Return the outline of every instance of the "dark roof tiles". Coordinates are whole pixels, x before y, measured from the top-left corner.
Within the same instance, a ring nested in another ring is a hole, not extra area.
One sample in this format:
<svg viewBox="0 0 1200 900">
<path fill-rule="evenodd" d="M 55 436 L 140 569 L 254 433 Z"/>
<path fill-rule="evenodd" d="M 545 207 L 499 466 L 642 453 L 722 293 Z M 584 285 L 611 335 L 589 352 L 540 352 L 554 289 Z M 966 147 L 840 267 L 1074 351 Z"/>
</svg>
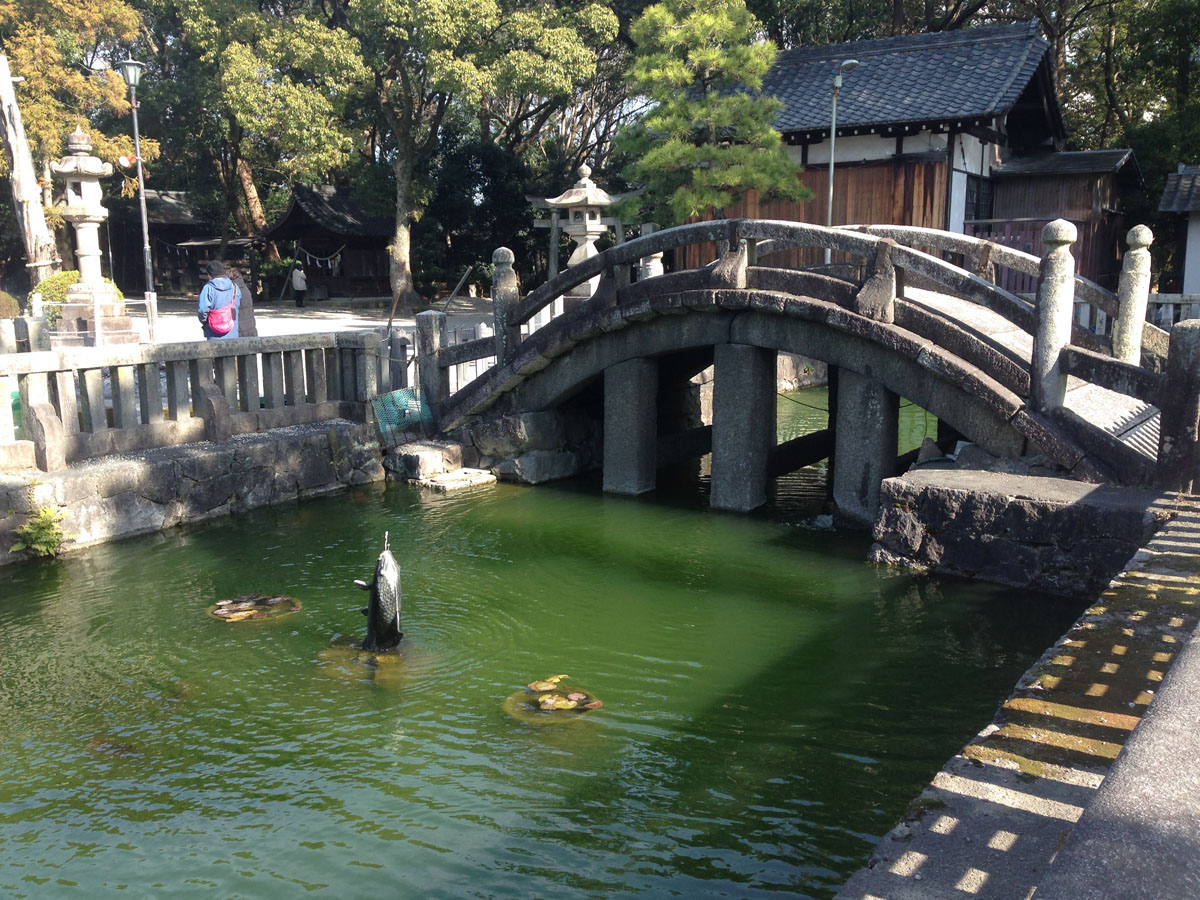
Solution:
<svg viewBox="0 0 1200 900">
<path fill-rule="evenodd" d="M 1111 149 L 1109 150 L 1071 151 L 1038 154 L 1010 159 L 992 173 L 994 177 L 1036 175 L 1069 175 L 1106 174 L 1116 172 L 1133 160 L 1132 149 Z"/>
<path fill-rule="evenodd" d="M 298 183 L 293 186 L 293 198 L 310 217 L 315 222 L 337 233 L 350 237 L 390 236 L 394 231 L 394 221 L 387 217 L 369 215 L 358 202 L 350 198 L 348 191 L 329 185 L 313 185 Z"/>
<path fill-rule="evenodd" d="M 1188 213 L 1200 212 L 1200 165 L 1192 166 L 1181 165 L 1178 172 L 1169 174 L 1158 210 L 1164 212 Z"/>
<path fill-rule="evenodd" d="M 936 122 L 995 116 L 1011 108 L 1032 79 L 1049 49 L 1035 22 L 792 49 L 780 52 L 764 83 L 763 91 L 785 102 L 775 122 L 781 132 L 828 130 L 833 76 L 840 60 L 857 59 L 861 65 L 844 76 L 838 107 L 839 133 L 843 127 Z"/>
<path fill-rule="evenodd" d="M 348 190 L 336 188 L 331 185 L 316 185 L 297 183 L 293 185 L 291 203 L 281 219 L 265 231 L 263 237 L 269 240 L 282 239 L 293 236 L 296 229 L 317 226 L 344 237 L 387 238 L 394 234 L 394 222 L 389 217 L 371 215 L 356 201 L 351 199 Z M 305 219 L 311 224 L 305 225 Z"/>
</svg>

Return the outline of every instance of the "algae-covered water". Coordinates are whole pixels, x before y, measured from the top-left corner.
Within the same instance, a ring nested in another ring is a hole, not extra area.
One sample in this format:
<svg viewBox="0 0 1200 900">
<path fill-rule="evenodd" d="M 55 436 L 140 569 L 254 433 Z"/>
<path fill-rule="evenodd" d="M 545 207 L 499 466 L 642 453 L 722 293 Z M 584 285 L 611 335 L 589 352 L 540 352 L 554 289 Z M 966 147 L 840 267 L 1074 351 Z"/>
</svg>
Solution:
<svg viewBox="0 0 1200 900">
<path fill-rule="evenodd" d="M 799 506 L 748 516 L 717 514 L 684 497 L 614 498 L 588 482 L 560 487 L 500 487 L 453 497 L 397 485 L 342 494 L 98 548 L 54 562 L 8 566 L 0 572 L 0 889 L 5 896 L 550 898 L 831 896 L 944 761 L 984 724 L 1020 674 L 1076 615 L 1068 606 L 1027 592 L 898 574 L 864 564 L 865 538 L 833 532 Z M 350 582 L 369 577 L 386 531 L 404 572 L 406 645 L 401 661 L 369 666 L 338 645 L 365 632 L 362 594 Z M 509 715 L 503 701 L 529 681 L 559 674 L 605 703 L 601 709 L 533 723 Z M 252 593 L 295 597 L 304 609 L 279 619 L 223 623 L 206 612 L 218 600 Z"/>
</svg>

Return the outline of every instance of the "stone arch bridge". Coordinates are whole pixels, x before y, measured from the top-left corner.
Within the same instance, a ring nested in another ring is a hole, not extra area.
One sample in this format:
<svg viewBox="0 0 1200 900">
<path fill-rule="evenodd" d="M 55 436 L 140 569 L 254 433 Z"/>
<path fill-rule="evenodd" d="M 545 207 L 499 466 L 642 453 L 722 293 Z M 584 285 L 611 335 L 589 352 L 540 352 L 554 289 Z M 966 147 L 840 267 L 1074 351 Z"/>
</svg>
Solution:
<svg viewBox="0 0 1200 900">
<path fill-rule="evenodd" d="M 1190 489 L 1196 466 L 1196 343 L 1200 330 L 1177 325 L 1172 338 L 1144 320 L 1149 276 L 1149 230 L 1134 228 L 1119 291 L 1115 295 L 1074 274 L 1074 227 L 1061 219 L 1046 226 L 1044 259 L 974 238 L 925 229 L 884 226 L 833 228 L 781 221 L 729 220 L 680 226 L 614 246 L 520 297 L 508 249 L 495 252 L 495 337 L 446 347 L 444 315 L 432 311 L 418 315 L 418 374 L 440 430 L 446 433 L 499 415 L 560 409 L 588 397 L 593 417 L 601 426 L 604 490 L 631 495 L 652 490 L 663 459 L 712 452 L 712 506 L 745 512 L 765 502 L 768 478 L 831 456 L 834 499 L 843 515 L 869 523 L 877 508 L 880 481 L 897 471 L 897 410 L 900 396 L 934 413 L 948 435 L 974 442 L 998 457 L 1030 459 L 1084 480 Z M 821 360 L 830 365 L 831 402 L 829 428 L 784 444 L 776 444 L 776 355 L 781 351 Z M 712 425 L 678 429 L 677 388 L 709 365 L 714 366 Z M 631 268 L 659 254 L 694 245 L 714 249 L 710 265 L 632 280 Z M 849 263 L 806 270 L 771 265 L 772 255 L 794 248 L 830 248 Z M 1116 320 L 1111 339 L 1082 328 L 1073 320 L 1076 301 L 1091 304 Z M 495 365 L 451 395 L 449 367 L 490 355 Z M 997 283 L 1005 272 L 1038 278 L 1033 298 L 1016 294 Z M 522 338 L 522 326 L 562 297 L 562 315 Z M 593 297 L 573 302 L 571 293 L 599 277 Z"/>
</svg>

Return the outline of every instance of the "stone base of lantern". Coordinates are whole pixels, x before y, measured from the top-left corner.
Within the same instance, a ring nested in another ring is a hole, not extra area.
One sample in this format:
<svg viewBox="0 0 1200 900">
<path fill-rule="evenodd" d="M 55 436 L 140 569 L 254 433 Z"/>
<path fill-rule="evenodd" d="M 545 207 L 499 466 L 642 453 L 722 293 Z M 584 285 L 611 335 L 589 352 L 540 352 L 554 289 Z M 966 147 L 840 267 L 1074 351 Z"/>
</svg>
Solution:
<svg viewBox="0 0 1200 900">
<path fill-rule="evenodd" d="M 53 343 L 58 345 L 89 346 L 135 343 L 140 342 L 140 335 L 134 330 L 132 318 L 125 314 L 124 304 L 114 289 L 107 284 L 99 287 L 77 282 L 66 291 L 66 302 L 62 308 L 62 315 L 56 327 Z M 99 329 L 95 320 L 99 313 Z"/>
</svg>

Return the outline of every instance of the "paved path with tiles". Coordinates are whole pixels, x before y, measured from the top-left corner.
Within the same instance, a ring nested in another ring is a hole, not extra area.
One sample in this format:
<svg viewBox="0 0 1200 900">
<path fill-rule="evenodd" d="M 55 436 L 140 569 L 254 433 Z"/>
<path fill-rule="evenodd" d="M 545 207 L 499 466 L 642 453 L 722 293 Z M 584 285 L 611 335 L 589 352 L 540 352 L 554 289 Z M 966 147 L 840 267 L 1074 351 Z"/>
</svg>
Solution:
<svg viewBox="0 0 1200 900">
<path fill-rule="evenodd" d="M 1200 773 L 1194 767 L 1174 778 L 1154 777 L 1150 761 L 1174 771 L 1164 754 L 1181 745 L 1196 759 L 1200 752 L 1200 645 L 1171 685 L 1175 699 L 1160 705 L 1154 701 L 1181 649 L 1195 641 L 1200 614 L 1200 500 L 1169 494 L 1153 505 L 1174 515 L 1053 648 L 1025 674 L 992 723 L 947 764 L 910 808 L 909 815 L 880 841 L 868 866 L 849 878 L 837 900 L 1011 900 L 1107 897 L 1194 900 L 1200 891 Z M 1145 859 L 1159 879 L 1117 888 L 1100 858 L 1113 858 L 1115 847 L 1125 847 L 1126 859 Z M 1110 793 L 1104 786 L 1107 775 L 1144 715 L 1153 741 Z M 1070 839 L 1061 874 L 1051 864 Z M 1159 844 L 1147 837 L 1145 822 L 1154 822 Z M 1053 893 L 1041 893 L 1037 886 L 1047 879 L 1048 889 L 1057 882 Z"/>
</svg>

